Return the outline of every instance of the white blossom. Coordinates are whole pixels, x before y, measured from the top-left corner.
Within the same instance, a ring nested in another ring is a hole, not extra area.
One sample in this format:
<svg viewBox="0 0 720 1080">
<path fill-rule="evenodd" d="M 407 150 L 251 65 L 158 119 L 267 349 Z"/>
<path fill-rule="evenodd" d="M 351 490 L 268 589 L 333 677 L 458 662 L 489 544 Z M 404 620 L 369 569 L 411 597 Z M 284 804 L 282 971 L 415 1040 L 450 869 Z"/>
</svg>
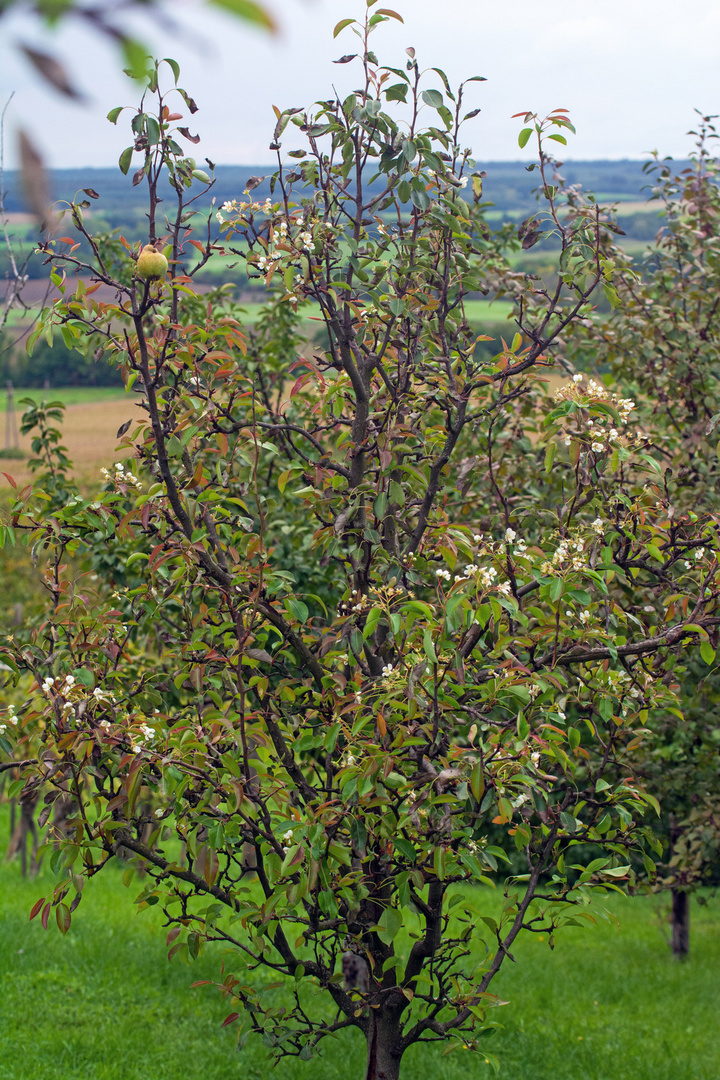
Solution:
<svg viewBox="0 0 720 1080">
<path fill-rule="evenodd" d="M 492 566 L 486 569 L 480 569 L 480 578 L 481 584 L 484 588 L 488 588 L 494 585 L 497 577 L 497 570 Z"/>
</svg>

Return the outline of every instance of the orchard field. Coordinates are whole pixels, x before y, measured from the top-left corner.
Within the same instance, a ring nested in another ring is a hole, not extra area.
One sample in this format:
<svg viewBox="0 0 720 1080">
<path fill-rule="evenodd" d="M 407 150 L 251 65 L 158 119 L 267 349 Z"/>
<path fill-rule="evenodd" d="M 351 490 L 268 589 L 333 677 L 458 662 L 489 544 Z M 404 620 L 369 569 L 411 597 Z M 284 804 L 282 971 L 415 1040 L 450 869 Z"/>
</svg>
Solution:
<svg viewBox="0 0 720 1080">
<path fill-rule="evenodd" d="M 167 961 L 163 917 L 155 907 L 136 914 L 130 901 L 140 887 L 137 878 L 126 888 L 122 883 L 123 866 L 119 863 L 88 885 L 82 907 L 65 938 L 26 920 L 31 906 L 53 882 L 46 869 L 34 881 L 22 880 L 17 863 L 4 867 L 0 880 L 0 980 L 3 1023 L 0 1033 L 0 1080 L 248 1080 L 266 1080 L 269 1065 L 259 1045 L 236 1052 L 234 1027 L 221 1027 L 229 1009 L 213 986 L 190 987 L 194 981 L 217 978 L 217 964 L 212 949 L 190 966 Z M 500 1059 L 500 1080 L 717 1080 L 720 1045 L 717 1005 L 717 972 L 720 965 L 720 919 L 717 902 L 693 903 L 693 954 L 685 964 L 674 960 L 667 944 L 667 904 L 657 896 L 610 897 L 593 905 L 598 925 L 567 931 L 550 952 L 546 939 L 525 941 L 518 950 L 516 967 L 504 971 L 496 992 L 509 1004 L 496 1010 L 499 1027 L 486 1046 Z M 495 1075 L 482 1059 L 459 1050 L 445 1057 L 438 1048 L 417 1048 L 409 1054 L 405 1069 L 428 1080 L 464 1080 Z M 311 1067 L 314 1080 L 342 1080 L 361 1069 L 363 1050 L 360 1039 L 342 1032 Z M 282 1080 L 304 1080 L 307 1064 L 286 1059 L 276 1072 Z M 497 911 L 501 897 L 483 889 L 477 891 L 484 911 Z M 7 836 L 7 808 L 3 808 L 1 832 Z M 281 1004 L 283 995 L 270 991 Z"/>
</svg>

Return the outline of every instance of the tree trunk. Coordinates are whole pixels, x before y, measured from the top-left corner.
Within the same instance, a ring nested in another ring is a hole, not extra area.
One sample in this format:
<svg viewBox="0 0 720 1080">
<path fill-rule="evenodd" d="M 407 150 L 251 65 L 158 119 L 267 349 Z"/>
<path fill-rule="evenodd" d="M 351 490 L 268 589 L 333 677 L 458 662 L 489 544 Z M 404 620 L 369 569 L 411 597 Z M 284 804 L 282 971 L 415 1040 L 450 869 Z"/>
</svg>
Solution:
<svg viewBox="0 0 720 1080">
<path fill-rule="evenodd" d="M 672 889 L 672 908 L 671 917 L 672 939 L 671 946 L 674 955 L 680 959 L 686 958 L 689 952 L 690 910 L 688 892 Z"/>
<path fill-rule="evenodd" d="M 382 1010 L 370 1008 L 369 1026 L 367 1032 L 367 1063 L 365 1080 L 399 1080 L 401 1057 L 399 1025 L 396 1018 L 389 1019 L 382 1015 Z"/>
</svg>

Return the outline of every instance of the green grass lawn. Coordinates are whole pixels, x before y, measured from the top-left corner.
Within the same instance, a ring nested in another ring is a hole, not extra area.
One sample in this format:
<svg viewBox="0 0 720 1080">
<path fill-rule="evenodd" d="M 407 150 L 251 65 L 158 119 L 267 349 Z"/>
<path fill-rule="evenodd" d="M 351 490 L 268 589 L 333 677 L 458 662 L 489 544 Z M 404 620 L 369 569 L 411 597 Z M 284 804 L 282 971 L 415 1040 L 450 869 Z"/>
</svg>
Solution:
<svg viewBox="0 0 720 1080">
<path fill-rule="evenodd" d="M 167 961 L 161 913 L 154 909 L 136 915 L 131 901 L 138 887 L 123 888 L 118 867 L 110 867 L 88 885 L 67 937 L 27 921 L 31 904 L 48 890 L 49 876 L 23 882 L 15 862 L 0 870 L 0 1080 L 247 1080 L 262 1080 L 271 1074 L 262 1047 L 252 1044 L 239 1054 L 234 1050 L 234 1029 L 220 1026 L 229 1009 L 212 987 L 189 988 L 192 981 L 217 975 L 215 957 L 209 952 L 191 967 Z M 567 929 L 551 953 L 545 941 L 527 940 L 514 951 L 518 963 L 505 971 L 493 989 L 510 1002 L 497 1013 L 505 1028 L 486 1045 L 499 1057 L 501 1080 L 716 1080 L 720 1074 L 720 1032 L 717 984 L 720 956 L 718 900 L 703 908 L 693 904 L 692 955 L 685 965 L 674 961 L 662 937 L 657 899 L 612 897 L 606 902 L 621 926 L 603 924 L 586 930 Z M 286 1059 L 272 1074 L 282 1080 L 343 1080 L 362 1077 L 364 1049 L 360 1035 L 352 1032 L 327 1046 L 321 1059 L 306 1063 Z M 439 1048 L 415 1047 L 405 1056 L 403 1080 L 466 1080 L 494 1075 L 482 1059 L 463 1051 L 442 1058 Z M 487 889 L 482 898 L 493 909 L 497 898 Z M 8 835 L 4 813 L 2 835 Z"/>
<path fill-rule="evenodd" d="M 29 389 L 14 388 L 14 395 L 16 410 L 23 411 L 18 402 L 25 398 L 30 398 L 36 403 L 43 401 L 60 401 L 67 406 L 87 404 L 121 399 L 126 397 L 126 391 L 122 385 L 118 387 L 63 387 L 44 389 L 33 388 Z"/>
</svg>

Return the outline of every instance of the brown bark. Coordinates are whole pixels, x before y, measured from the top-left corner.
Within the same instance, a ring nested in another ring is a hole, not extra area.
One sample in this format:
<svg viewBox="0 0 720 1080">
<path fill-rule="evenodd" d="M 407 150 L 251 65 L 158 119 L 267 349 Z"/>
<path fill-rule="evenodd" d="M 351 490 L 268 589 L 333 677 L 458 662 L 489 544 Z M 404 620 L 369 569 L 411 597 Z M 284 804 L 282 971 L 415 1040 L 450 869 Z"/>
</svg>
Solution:
<svg viewBox="0 0 720 1080">
<path fill-rule="evenodd" d="M 371 1006 L 368 1027 L 366 1032 L 367 1044 L 367 1063 L 365 1080 L 399 1080 L 402 1053 L 399 1026 L 396 1017 L 384 1016 L 382 1009 L 374 1009 Z"/>
<path fill-rule="evenodd" d="M 35 811 L 37 803 L 37 793 L 28 798 L 22 798 L 20 802 L 20 818 L 12 831 L 9 845 L 5 855 L 5 861 L 9 861 L 19 853 L 21 858 L 21 871 L 23 879 L 27 876 L 28 868 L 27 843 L 28 836 L 32 837 L 32 846 L 30 856 L 30 871 L 31 877 L 35 876 L 38 870 L 37 853 L 39 840 L 35 817 Z"/>
<path fill-rule="evenodd" d="M 683 890 L 671 889 L 672 898 L 671 921 L 672 938 L 671 943 L 673 954 L 680 959 L 685 959 L 689 953 L 690 915 L 689 894 Z"/>
</svg>

